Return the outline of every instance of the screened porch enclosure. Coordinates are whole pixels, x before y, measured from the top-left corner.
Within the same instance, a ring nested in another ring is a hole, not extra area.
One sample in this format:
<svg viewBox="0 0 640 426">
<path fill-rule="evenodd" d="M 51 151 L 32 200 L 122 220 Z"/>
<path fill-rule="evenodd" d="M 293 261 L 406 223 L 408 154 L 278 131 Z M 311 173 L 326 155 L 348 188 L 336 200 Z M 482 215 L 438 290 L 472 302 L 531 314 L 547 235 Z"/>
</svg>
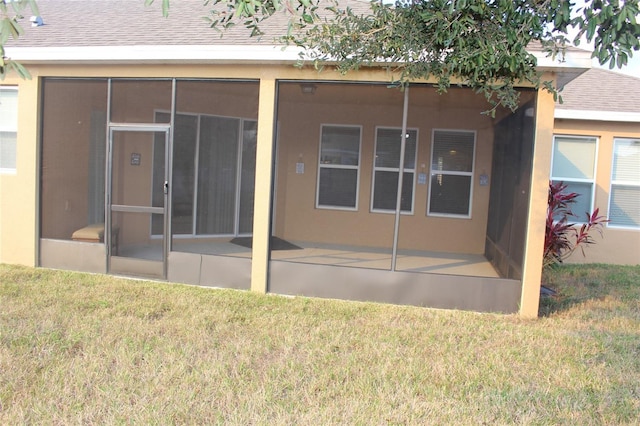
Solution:
<svg viewBox="0 0 640 426">
<path fill-rule="evenodd" d="M 269 213 L 270 233 L 268 252 L 267 292 L 415 304 L 436 307 L 515 312 L 519 303 L 533 150 L 535 90 L 521 90 L 522 107 L 514 113 L 498 109 L 495 118 L 483 113 L 487 101 L 465 88 L 456 88 L 441 96 L 429 85 L 411 85 L 405 91 L 380 83 L 281 81 L 276 85 L 274 116 L 259 118 L 274 122 L 271 193 Z M 266 248 L 253 246 L 254 198 L 270 196 L 256 193 L 257 139 L 259 82 L 174 79 L 43 79 L 41 161 L 40 266 L 162 278 L 176 282 L 250 289 L 252 257 Z"/>
<path fill-rule="evenodd" d="M 485 310 L 515 311 L 519 302 L 522 257 L 533 147 L 533 118 L 535 91 L 521 91 L 522 108 L 516 114 L 499 109 L 495 118 L 483 113 L 488 107 L 485 99 L 462 87 L 440 96 L 431 85 L 411 85 L 407 93 L 384 84 L 307 82 L 287 81 L 278 83 L 276 158 L 269 290 L 278 293 L 417 304 Z M 510 246 L 503 241 L 508 233 Z M 303 90 L 311 84 L 314 90 Z"/>
<path fill-rule="evenodd" d="M 44 78 L 43 83 L 43 102 L 41 188 L 41 225 L 40 264 L 46 266 L 174 279 L 180 281 L 244 288 L 250 285 L 250 249 L 229 242 L 238 237 L 250 237 L 252 232 L 255 173 L 258 83 L 246 81 L 155 79 L 64 79 Z M 230 279 L 224 271 L 229 268 L 238 270 L 237 278 Z M 220 270 L 219 275 L 199 274 L 204 269 Z M 191 266 L 184 267 L 185 263 L 199 265 L 195 279 Z M 241 260 L 224 260 L 229 256 L 237 256 Z M 190 269 L 187 278 L 183 278 L 185 268 Z"/>
</svg>

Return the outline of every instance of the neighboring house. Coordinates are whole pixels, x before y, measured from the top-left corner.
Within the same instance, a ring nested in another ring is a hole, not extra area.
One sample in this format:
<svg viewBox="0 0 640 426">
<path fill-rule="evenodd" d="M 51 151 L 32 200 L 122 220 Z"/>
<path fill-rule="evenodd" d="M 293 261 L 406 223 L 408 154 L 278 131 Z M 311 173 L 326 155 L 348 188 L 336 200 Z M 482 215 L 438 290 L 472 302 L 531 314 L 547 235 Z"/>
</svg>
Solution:
<svg viewBox="0 0 640 426">
<path fill-rule="evenodd" d="M 566 85 L 562 93 L 563 103 L 555 106 L 554 145 L 551 178 L 569 184 L 569 190 L 581 194 L 573 210 L 577 217 L 571 219 L 579 223 L 584 221 L 585 213 L 599 207 L 601 215 L 608 217 L 610 221 L 604 229 L 602 237 L 594 232 L 595 244 L 585 248 L 585 257 L 579 250 L 570 257 L 569 262 L 597 262 L 617 264 L 640 264 L 640 79 L 601 69 L 591 69 Z"/>
<path fill-rule="evenodd" d="M 295 68 L 298 50 L 273 45 L 269 36 L 253 40 L 243 28 L 236 28 L 222 38 L 206 25 L 201 0 L 174 0 L 168 20 L 161 17 L 159 5 L 144 9 L 139 1 L 87 0 L 39 0 L 44 26 L 28 28 L 24 37 L 7 47 L 8 54 L 28 66 L 33 78 L 25 81 L 13 76 L 1 82 L 0 262 L 162 279 L 169 281 L 286 294 L 398 303 L 537 316 L 547 198 L 554 129 L 554 101 L 549 93 L 521 87 L 521 107 L 514 113 L 499 108 L 495 118 L 481 114 L 488 107 L 484 98 L 461 86 L 439 96 L 430 82 L 415 83 L 405 92 L 389 87 L 389 71 L 373 67 L 343 75 L 328 67 L 320 73 L 311 67 Z M 540 70 L 563 85 L 590 67 L 589 53 L 571 50 L 562 62 L 555 62 L 538 52 Z M 285 26 L 281 17 L 264 24 L 268 35 Z"/>
</svg>

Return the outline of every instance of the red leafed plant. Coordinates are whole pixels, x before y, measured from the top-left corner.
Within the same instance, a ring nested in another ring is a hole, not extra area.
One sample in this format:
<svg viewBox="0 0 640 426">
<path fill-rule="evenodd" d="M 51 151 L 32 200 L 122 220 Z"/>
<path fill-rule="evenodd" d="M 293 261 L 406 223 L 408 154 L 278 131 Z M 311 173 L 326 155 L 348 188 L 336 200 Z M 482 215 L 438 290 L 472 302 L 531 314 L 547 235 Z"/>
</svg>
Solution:
<svg viewBox="0 0 640 426">
<path fill-rule="evenodd" d="M 587 220 L 579 227 L 574 223 L 570 223 L 568 218 L 574 215 L 570 206 L 577 201 L 575 199 L 581 194 L 566 191 L 567 185 L 562 182 L 555 183 L 550 182 L 549 187 L 548 208 L 546 222 L 546 229 L 543 266 L 545 268 L 562 262 L 572 254 L 576 249 L 580 248 L 584 257 L 584 246 L 595 243 L 589 232 L 596 231 L 602 236 L 602 226 L 608 222 L 607 218 L 599 215 L 598 207 L 591 213 L 585 212 Z"/>
</svg>

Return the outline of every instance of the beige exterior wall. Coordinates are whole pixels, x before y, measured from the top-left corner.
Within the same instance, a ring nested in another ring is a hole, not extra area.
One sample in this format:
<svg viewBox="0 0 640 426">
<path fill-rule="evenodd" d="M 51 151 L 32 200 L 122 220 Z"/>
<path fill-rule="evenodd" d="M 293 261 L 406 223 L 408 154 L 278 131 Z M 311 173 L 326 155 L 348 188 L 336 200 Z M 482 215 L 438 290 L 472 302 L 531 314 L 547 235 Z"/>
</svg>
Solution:
<svg viewBox="0 0 640 426">
<path fill-rule="evenodd" d="M 598 138 L 598 151 L 596 169 L 596 184 L 594 206 L 600 209 L 600 215 L 608 216 L 614 138 L 640 138 L 640 123 L 623 123 L 561 119 L 555 119 L 554 131 L 555 135 L 589 136 Z M 579 249 L 566 262 L 575 263 L 640 264 L 640 229 L 626 229 L 604 226 L 602 239 L 597 232 L 592 235 L 596 243 L 585 248 L 585 257 Z"/>
<path fill-rule="evenodd" d="M 16 172 L 12 174 L 0 174 L 0 262 L 36 266 L 36 251 L 38 204 L 37 197 L 38 175 L 38 163 L 37 138 L 39 125 L 38 120 L 38 83 L 37 74 L 32 71 L 33 79 L 27 80 L 11 77 L 1 81 L 0 85 L 18 86 L 18 125 L 16 163 Z"/>
</svg>

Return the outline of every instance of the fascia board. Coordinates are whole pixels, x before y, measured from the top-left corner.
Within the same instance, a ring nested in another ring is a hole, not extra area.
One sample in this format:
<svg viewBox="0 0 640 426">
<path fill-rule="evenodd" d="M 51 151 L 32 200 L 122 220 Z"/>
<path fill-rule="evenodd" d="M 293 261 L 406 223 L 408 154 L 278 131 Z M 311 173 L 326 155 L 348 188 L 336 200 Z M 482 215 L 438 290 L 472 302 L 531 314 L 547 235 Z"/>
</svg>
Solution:
<svg viewBox="0 0 640 426">
<path fill-rule="evenodd" d="M 141 45 L 137 46 L 94 46 L 72 47 L 31 47 L 27 48 L 13 47 L 6 47 L 6 55 L 12 59 L 24 63 L 80 63 L 91 64 L 148 63 L 290 63 L 298 60 L 301 49 L 293 47 L 246 45 L 222 45 L 158 46 Z"/>
<path fill-rule="evenodd" d="M 134 46 L 84 46 L 62 47 L 6 47 L 6 55 L 14 60 L 26 63 L 101 63 L 105 64 L 116 63 L 186 63 L 291 63 L 299 60 L 302 48 L 291 46 L 261 45 L 138 45 Z M 585 51 L 572 51 L 567 53 L 562 60 L 549 58 L 543 51 L 532 51 L 538 61 L 538 68 L 542 70 L 583 69 L 587 69 L 591 67 L 590 53 Z M 381 61 L 380 65 L 389 65 Z"/>
<path fill-rule="evenodd" d="M 573 110 L 556 108 L 553 116 L 557 119 L 564 119 L 588 121 L 627 122 L 640 123 L 640 113 L 628 112 L 605 111 L 583 110 Z"/>
</svg>

